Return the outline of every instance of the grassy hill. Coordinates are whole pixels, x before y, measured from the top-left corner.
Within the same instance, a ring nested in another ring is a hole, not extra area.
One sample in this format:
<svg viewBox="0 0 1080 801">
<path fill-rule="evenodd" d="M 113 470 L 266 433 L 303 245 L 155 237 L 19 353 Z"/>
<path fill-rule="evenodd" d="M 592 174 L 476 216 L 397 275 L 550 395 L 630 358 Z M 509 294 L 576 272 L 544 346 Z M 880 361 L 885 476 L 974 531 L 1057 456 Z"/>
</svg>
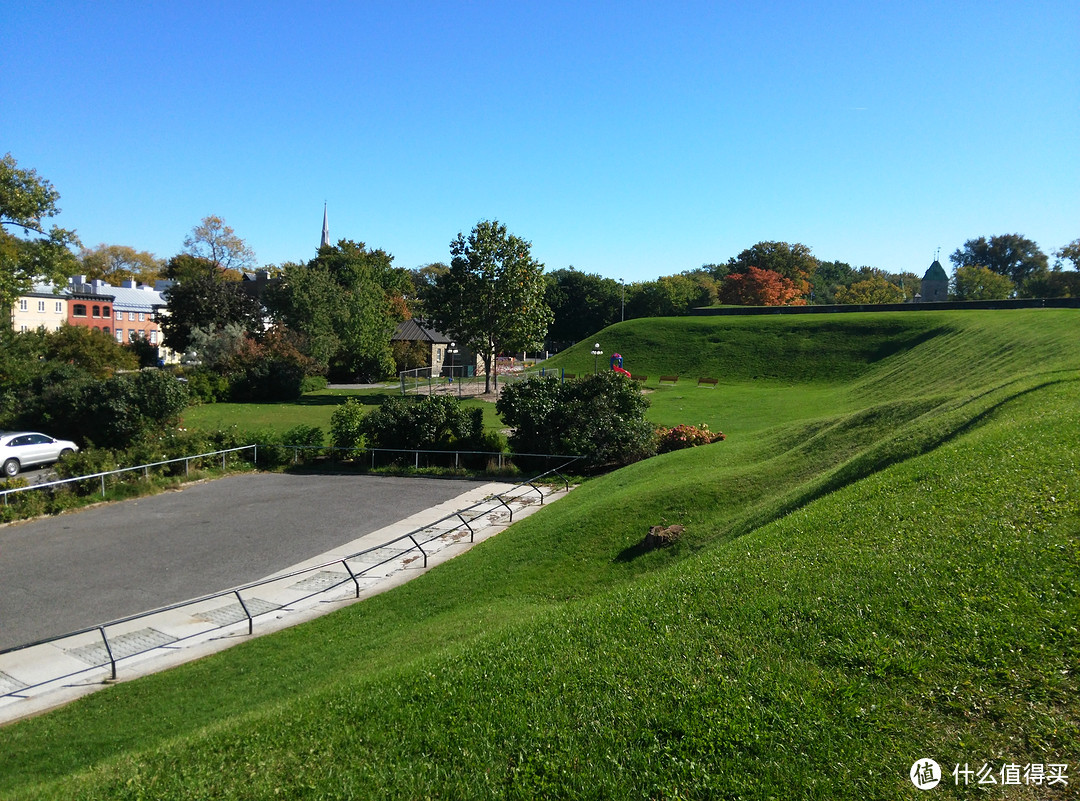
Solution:
<svg viewBox="0 0 1080 801">
<path fill-rule="evenodd" d="M 303 626 L 253 641 L 188 666 L 108 689 L 46 716 L 0 729 L 0 798 L 916 798 L 908 773 L 913 761 L 930 756 L 945 767 L 944 797 L 984 797 L 977 787 L 953 787 L 952 765 L 1070 763 L 1070 786 L 1008 787 L 1008 798 L 1067 798 L 1080 782 L 1080 538 L 1080 318 L 1072 311 L 1031 311 L 641 320 L 614 326 L 597 336 L 607 354 L 619 350 L 634 373 L 720 376 L 718 389 L 649 386 L 658 423 L 705 422 L 730 434 L 727 442 L 658 457 L 589 482 L 560 502 L 411 584 Z M 648 524 L 684 523 L 685 537 L 669 549 L 647 551 L 640 545 Z M 560 354 L 552 363 L 580 373 L 592 369 L 591 341 Z"/>
</svg>

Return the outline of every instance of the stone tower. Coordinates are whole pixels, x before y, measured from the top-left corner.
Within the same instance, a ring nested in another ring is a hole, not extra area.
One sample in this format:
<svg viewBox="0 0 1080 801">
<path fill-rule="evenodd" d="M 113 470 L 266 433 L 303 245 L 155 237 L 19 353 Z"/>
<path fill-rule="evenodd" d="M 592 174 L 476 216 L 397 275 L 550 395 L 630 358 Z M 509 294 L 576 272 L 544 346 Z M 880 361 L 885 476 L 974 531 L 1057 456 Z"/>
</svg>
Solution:
<svg viewBox="0 0 1080 801">
<path fill-rule="evenodd" d="M 935 259 L 922 278 L 920 290 L 921 302 L 935 302 L 948 301 L 948 276 L 939 261 Z"/>
</svg>

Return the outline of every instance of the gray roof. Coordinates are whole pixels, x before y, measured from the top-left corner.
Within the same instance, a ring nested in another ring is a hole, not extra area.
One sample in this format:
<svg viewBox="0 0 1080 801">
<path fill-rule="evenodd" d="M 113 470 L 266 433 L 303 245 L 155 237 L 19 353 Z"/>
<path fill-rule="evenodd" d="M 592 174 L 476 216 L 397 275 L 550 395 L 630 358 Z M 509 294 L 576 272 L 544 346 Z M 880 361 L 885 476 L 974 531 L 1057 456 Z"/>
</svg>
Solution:
<svg viewBox="0 0 1080 801">
<path fill-rule="evenodd" d="M 167 303 L 160 292 L 147 286 L 138 286 L 132 281 L 125 281 L 124 286 L 114 287 L 101 280 L 97 280 L 87 283 L 77 280 L 83 276 L 77 276 L 71 280 L 68 288 L 69 292 L 86 295 L 109 296 L 113 298 L 113 304 L 118 310 L 142 312 L 153 312 L 155 307 L 162 306 Z"/>
<path fill-rule="evenodd" d="M 396 330 L 391 339 L 395 341 L 423 341 L 435 344 L 449 344 L 452 339 L 437 331 L 427 327 L 415 320 L 411 319 L 399 323 Z"/>
</svg>

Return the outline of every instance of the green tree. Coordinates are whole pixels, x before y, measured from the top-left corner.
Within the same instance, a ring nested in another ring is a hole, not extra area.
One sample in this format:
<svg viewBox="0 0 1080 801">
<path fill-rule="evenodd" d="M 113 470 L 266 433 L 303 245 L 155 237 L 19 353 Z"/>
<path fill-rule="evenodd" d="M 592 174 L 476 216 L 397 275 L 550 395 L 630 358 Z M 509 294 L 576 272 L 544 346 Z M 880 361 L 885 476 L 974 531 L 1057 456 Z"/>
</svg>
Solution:
<svg viewBox="0 0 1080 801">
<path fill-rule="evenodd" d="M 535 377 L 505 387 L 496 405 L 496 409 L 506 424 L 514 429 L 509 439 L 512 450 L 517 453 L 549 454 L 583 456 L 582 464 L 592 469 L 621 466 L 654 455 L 656 446 L 654 427 L 644 418 L 649 402 L 636 384 L 618 373 L 607 371 L 564 383 L 551 378 Z"/>
<path fill-rule="evenodd" d="M 120 370 L 134 370 L 139 368 L 139 359 L 134 351 L 118 343 L 113 337 L 98 330 L 94 330 L 81 326 L 64 325 L 58 330 L 45 335 L 43 354 L 44 358 L 77 366 L 95 378 L 105 378 Z"/>
<path fill-rule="evenodd" d="M 439 277 L 433 293 L 432 314 L 436 327 L 457 337 L 459 342 L 480 355 L 486 371 L 485 389 L 491 392 L 495 358 L 499 353 L 540 349 L 552 318 L 551 312 L 544 300 L 545 288 L 543 265 L 533 259 L 530 253 L 532 244 L 508 232 L 506 226 L 496 221 L 480 221 L 466 238 L 461 232 L 451 244 L 452 261 L 449 272 Z"/>
<path fill-rule="evenodd" d="M 992 237 L 988 240 L 984 237 L 968 240 L 949 257 L 956 268 L 975 266 L 984 266 L 996 273 L 1010 278 L 1016 287 L 1022 287 L 1028 279 L 1046 272 L 1048 268 L 1048 257 L 1041 251 L 1036 243 L 1018 234 L 1006 234 Z"/>
<path fill-rule="evenodd" d="M 888 280 L 884 274 L 876 274 L 862 280 L 856 281 L 847 287 L 839 287 L 835 292 L 836 302 L 840 304 L 868 304 L 899 303 L 904 301 L 904 294 L 898 285 Z"/>
<path fill-rule="evenodd" d="M 45 230 L 44 220 L 58 214 L 59 194 L 47 180 L 39 178 L 35 170 L 20 169 L 11 154 L 7 153 L 0 161 L 0 309 L 11 307 L 18 296 L 30 290 L 35 283 L 51 283 L 60 287 L 75 270 L 77 262 L 70 248 L 79 244 L 75 233 L 55 226 Z"/>
<path fill-rule="evenodd" d="M 211 215 L 203 218 L 199 224 L 193 228 L 184 241 L 185 252 L 189 255 L 209 261 L 220 270 L 233 272 L 236 279 L 245 270 L 253 268 L 256 264 L 255 252 L 219 216 Z"/>
<path fill-rule="evenodd" d="M 956 267 L 952 283 L 952 290 L 956 300 L 963 301 L 1007 299 L 1015 293 L 1015 287 L 1011 279 L 984 266 L 978 265 Z"/>
<path fill-rule="evenodd" d="M 1080 271 L 1080 239 L 1076 239 L 1055 251 L 1055 270 L 1063 270 L 1066 266 L 1065 262 L 1071 262 L 1071 269 L 1075 271 Z"/>
<path fill-rule="evenodd" d="M 550 350 L 557 351 L 583 340 L 609 325 L 619 321 L 622 313 L 622 288 L 617 281 L 594 274 L 580 272 L 571 267 L 545 273 L 545 301 L 552 313 L 552 320 L 547 333 L 547 345 Z"/>
<path fill-rule="evenodd" d="M 138 251 L 128 246 L 100 244 L 92 249 L 83 249 L 80 254 L 81 272 L 89 279 L 101 279 L 115 286 L 126 280 L 133 280 L 141 284 L 152 285 L 164 275 L 165 263 L 149 252 Z"/>
<path fill-rule="evenodd" d="M 393 256 L 380 249 L 369 250 L 364 244 L 342 239 L 336 245 L 320 248 L 317 257 L 305 265 L 291 264 L 282 265 L 282 282 L 265 296 L 265 301 L 276 319 L 304 337 L 306 353 L 329 370 L 333 377 L 348 380 L 378 380 L 393 373 L 394 363 L 390 339 L 397 324 L 407 313 L 405 298 L 411 287 L 409 272 L 392 266 Z"/>
<path fill-rule="evenodd" d="M 218 275 L 208 273 L 175 283 L 164 292 L 168 310 L 158 318 L 164 344 L 181 354 L 190 347 L 192 330 L 198 328 L 217 331 L 229 324 L 238 324 L 251 335 L 260 335 L 263 329 L 263 314 L 261 304 L 245 292 L 239 282 L 226 280 Z"/>
</svg>

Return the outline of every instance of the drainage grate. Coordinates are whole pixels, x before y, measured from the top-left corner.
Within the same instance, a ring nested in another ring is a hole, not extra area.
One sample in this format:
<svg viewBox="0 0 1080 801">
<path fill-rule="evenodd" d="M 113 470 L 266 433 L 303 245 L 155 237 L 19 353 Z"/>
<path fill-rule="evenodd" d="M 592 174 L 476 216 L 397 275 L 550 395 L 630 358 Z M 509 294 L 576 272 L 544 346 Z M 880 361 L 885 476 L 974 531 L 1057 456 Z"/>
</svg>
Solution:
<svg viewBox="0 0 1080 801">
<path fill-rule="evenodd" d="M 222 607 L 197 614 L 192 617 L 222 626 L 247 620 L 247 616 L 241 604 L 237 602 Z M 246 606 L 252 617 L 281 608 L 280 606 L 258 598 L 243 599 Z"/>
<path fill-rule="evenodd" d="M 113 656 L 117 660 L 169 644 L 177 640 L 177 638 L 151 628 L 147 628 L 108 638 Z M 109 655 L 104 643 L 95 643 L 71 649 L 65 649 L 66 653 L 93 666 L 109 664 Z"/>
<path fill-rule="evenodd" d="M 288 588 L 291 589 L 314 592 L 323 591 L 346 583 L 353 587 L 352 581 L 348 575 L 344 573 L 328 571 L 321 571 L 321 572 L 297 582 Z"/>
<path fill-rule="evenodd" d="M 0 672 L 0 696 L 10 694 L 27 686 L 26 684 L 5 673 Z"/>
</svg>

